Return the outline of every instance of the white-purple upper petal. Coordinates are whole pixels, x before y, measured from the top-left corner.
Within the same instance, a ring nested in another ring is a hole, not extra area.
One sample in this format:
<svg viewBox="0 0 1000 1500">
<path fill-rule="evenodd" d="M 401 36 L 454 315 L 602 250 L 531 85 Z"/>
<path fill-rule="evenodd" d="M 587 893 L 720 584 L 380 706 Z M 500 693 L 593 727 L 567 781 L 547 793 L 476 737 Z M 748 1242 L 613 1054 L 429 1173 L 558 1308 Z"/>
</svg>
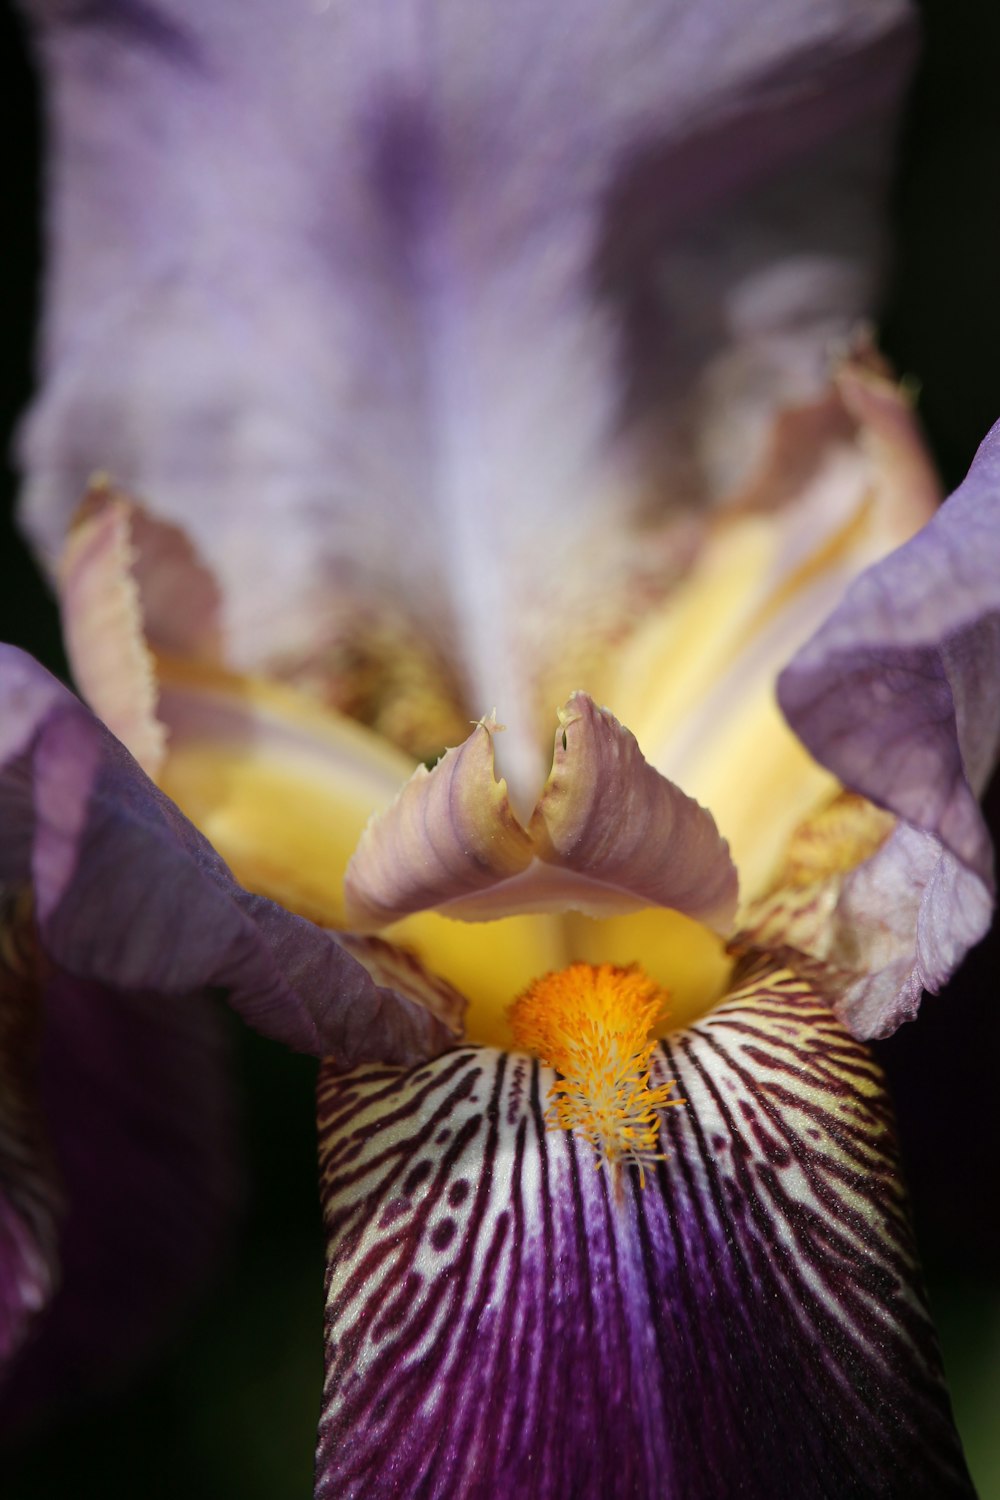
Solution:
<svg viewBox="0 0 1000 1500">
<path fill-rule="evenodd" d="M 908 8 L 899 0 L 765 0 L 749 18 L 728 0 L 627 0 L 602 5 L 560 0 L 365 0 L 365 4 L 281 4 L 278 0 L 34 1 L 54 149 L 43 389 L 24 434 L 27 527 L 49 558 L 93 469 L 106 469 L 165 518 L 182 523 L 222 583 L 234 664 L 260 666 L 316 649 L 358 599 L 390 600 L 457 662 L 470 715 L 506 703 L 513 779 L 528 781 L 539 751 L 528 703 L 549 621 L 558 615 L 564 636 L 589 622 L 594 598 L 578 581 L 600 570 L 606 609 L 626 598 L 637 545 L 626 523 L 725 493 L 752 463 L 776 406 L 820 388 L 831 349 L 868 305 L 887 112 L 906 68 Z"/>
</svg>

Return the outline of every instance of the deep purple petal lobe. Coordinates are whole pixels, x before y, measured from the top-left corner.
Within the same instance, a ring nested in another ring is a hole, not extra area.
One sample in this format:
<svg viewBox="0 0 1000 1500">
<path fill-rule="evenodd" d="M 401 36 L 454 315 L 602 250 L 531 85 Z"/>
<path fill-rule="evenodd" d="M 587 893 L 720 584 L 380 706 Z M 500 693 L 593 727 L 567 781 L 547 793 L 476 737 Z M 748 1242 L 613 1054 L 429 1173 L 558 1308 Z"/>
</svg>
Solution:
<svg viewBox="0 0 1000 1500">
<path fill-rule="evenodd" d="M 455 1031 L 428 1006 L 425 990 L 411 995 L 378 984 L 332 935 L 241 888 L 208 842 L 148 780 L 125 750 L 72 695 L 20 651 L 0 646 L 0 752 L 9 741 L 10 759 L 0 754 L 0 803 L 13 836 L 0 855 L 0 881 L 33 881 L 43 948 L 68 973 L 114 987 L 181 996 L 207 988 L 222 990 L 231 1005 L 255 1028 L 299 1050 L 335 1055 L 345 1067 L 376 1059 L 413 1063 L 452 1042 Z"/>
<path fill-rule="evenodd" d="M 889 847 L 879 856 L 879 879 L 858 875 L 881 888 L 881 905 L 872 912 L 892 920 L 890 903 L 909 904 L 911 938 L 892 956 L 912 959 L 908 972 L 911 989 L 938 989 L 969 946 L 983 935 L 989 922 L 994 885 L 992 850 L 977 802 L 1000 750 L 1000 428 L 995 427 L 983 444 L 963 485 L 916 538 L 859 577 L 831 617 L 782 674 L 778 693 L 786 717 L 814 755 L 849 787 L 891 810 L 913 828 L 931 836 L 937 852 L 915 897 L 906 891 L 909 863 Z M 876 1018 L 882 1031 L 907 1008 L 900 998 Z M 948 926 L 963 938 L 946 953 Z"/>
<path fill-rule="evenodd" d="M 37 1094 L 36 1077 L 42 1019 L 38 988 L 34 981 L 29 927 L 15 901 L 3 899 L 0 903 L 0 1371 L 5 1368 L 22 1343 L 34 1319 L 49 1301 L 57 1278 L 56 1239 L 63 1199 L 56 1181 Z"/>
<path fill-rule="evenodd" d="M 218 1264 L 230 1238 L 242 1195 L 232 1093 L 220 1016 L 206 994 L 166 998 L 153 993 L 121 992 L 56 973 L 40 983 L 44 1028 L 33 1083 L 63 1210 L 59 1220 L 57 1289 L 0 1389 L 0 1419 L 7 1430 L 74 1402 L 99 1387 L 121 1382 L 156 1343 L 169 1337 L 177 1317 Z"/>
<path fill-rule="evenodd" d="M 620 1202 L 589 1148 L 543 1125 L 550 1074 L 526 1056 L 463 1048 L 413 1071 L 366 1069 L 339 1080 L 327 1070 L 320 1087 L 321 1179 L 329 1244 L 326 1389 L 319 1448 L 319 1497 L 572 1497 L 576 1500 L 767 1500 L 782 1494 L 809 1500 L 875 1499 L 905 1492 L 926 1500 L 973 1495 L 950 1418 L 934 1336 L 920 1291 L 887 1102 L 876 1065 L 803 981 L 761 959 L 743 969 L 742 988 L 709 1017 L 663 1043 L 655 1071 L 689 1101 L 665 1113 L 661 1140 L 667 1155 L 643 1189 L 628 1175 Z"/>
</svg>

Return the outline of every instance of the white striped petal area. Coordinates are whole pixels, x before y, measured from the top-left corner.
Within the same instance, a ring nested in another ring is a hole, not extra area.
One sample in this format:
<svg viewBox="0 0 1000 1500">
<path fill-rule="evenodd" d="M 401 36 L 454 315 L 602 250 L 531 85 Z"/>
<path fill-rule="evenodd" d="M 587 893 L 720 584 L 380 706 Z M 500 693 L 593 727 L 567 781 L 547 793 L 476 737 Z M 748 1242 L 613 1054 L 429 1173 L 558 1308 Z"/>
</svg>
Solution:
<svg viewBox="0 0 1000 1500">
<path fill-rule="evenodd" d="M 941 1500 L 973 1494 L 953 1427 L 932 1326 L 923 1303 L 888 1105 L 878 1068 L 864 1045 L 851 1038 L 807 980 L 759 954 L 744 959 L 733 992 L 712 1014 L 660 1044 L 652 1083 L 673 1079 L 686 1104 L 661 1115 L 662 1160 L 647 1170 L 644 1190 L 631 1167 L 613 1182 L 585 1142 L 544 1124 L 552 1072 L 528 1056 L 466 1046 L 410 1070 L 368 1067 L 340 1076 L 325 1069 L 319 1095 L 321 1179 L 328 1240 L 326 1385 L 319 1443 L 317 1493 L 321 1500 L 415 1496 L 427 1500 L 777 1500 L 871 1500 L 899 1496 Z"/>
</svg>

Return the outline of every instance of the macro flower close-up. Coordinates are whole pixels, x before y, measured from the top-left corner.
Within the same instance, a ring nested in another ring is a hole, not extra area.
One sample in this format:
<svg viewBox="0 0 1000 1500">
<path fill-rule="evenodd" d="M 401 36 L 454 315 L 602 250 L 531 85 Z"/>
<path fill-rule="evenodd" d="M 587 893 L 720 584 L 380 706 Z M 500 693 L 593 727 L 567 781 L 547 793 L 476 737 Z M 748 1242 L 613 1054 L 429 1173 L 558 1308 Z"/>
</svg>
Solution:
<svg viewBox="0 0 1000 1500">
<path fill-rule="evenodd" d="M 887 207 L 903 106 L 921 47 L 917 13 L 897 0 L 682 0 L 394 0 L 393 5 L 269 0 L 25 0 L 21 14 L 43 98 L 44 251 L 35 379 L 14 439 L 18 525 L 58 608 L 60 650 L 45 652 L 16 621 L 0 658 L 0 1431 L 17 1461 L 60 1429 L 78 1435 L 172 1358 L 180 1329 L 218 1320 L 194 1375 L 174 1379 L 169 1419 L 192 1431 L 184 1493 L 302 1494 L 305 1428 L 316 1425 L 315 1496 L 598 1500 L 974 1496 L 924 1284 L 880 1043 L 932 1006 L 994 918 L 994 853 L 980 804 L 1000 754 L 1000 423 L 948 498 L 921 421 L 919 384 L 875 324 L 889 264 Z M 315 1170 L 314 1149 L 249 1100 L 255 1072 L 286 1079 L 290 1114 L 315 1113 L 325 1269 L 281 1232 L 258 1233 L 261 1182 Z M 139 1416 L 121 1451 L 150 1464 Z M 179 1492 L 171 1462 L 147 1493 Z"/>
</svg>

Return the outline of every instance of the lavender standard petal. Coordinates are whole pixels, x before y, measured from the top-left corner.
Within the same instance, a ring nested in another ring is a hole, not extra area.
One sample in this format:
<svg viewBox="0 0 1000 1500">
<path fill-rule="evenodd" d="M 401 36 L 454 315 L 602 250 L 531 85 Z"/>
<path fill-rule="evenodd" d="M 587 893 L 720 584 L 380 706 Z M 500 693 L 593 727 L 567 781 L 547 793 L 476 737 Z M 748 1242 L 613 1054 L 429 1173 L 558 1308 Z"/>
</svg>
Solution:
<svg viewBox="0 0 1000 1500">
<path fill-rule="evenodd" d="M 182 523 L 221 581 L 235 665 L 263 667 L 318 652 L 358 606 L 390 601 L 458 667 L 471 715 L 504 701 L 525 776 L 532 761 L 528 705 L 547 620 L 586 625 L 595 555 L 610 595 L 625 601 L 638 545 L 628 526 L 655 491 L 674 507 L 724 491 L 749 461 L 778 404 L 819 392 L 831 349 L 868 306 L 886 142 L 885 119 L 907 67 L 903 0 L 766 0 L 747 18 L 725 0 L 623 0 L 608 6 L 528 0 L 369 0 L 362 6 L 231 0 L 34 5 L 54 155 L 43 390 L 24 433 L 25 521 L 44 555 L 58 552 L 68 517 L 94 468 L 105 469 L 167 519 Z"/>
</svg>

